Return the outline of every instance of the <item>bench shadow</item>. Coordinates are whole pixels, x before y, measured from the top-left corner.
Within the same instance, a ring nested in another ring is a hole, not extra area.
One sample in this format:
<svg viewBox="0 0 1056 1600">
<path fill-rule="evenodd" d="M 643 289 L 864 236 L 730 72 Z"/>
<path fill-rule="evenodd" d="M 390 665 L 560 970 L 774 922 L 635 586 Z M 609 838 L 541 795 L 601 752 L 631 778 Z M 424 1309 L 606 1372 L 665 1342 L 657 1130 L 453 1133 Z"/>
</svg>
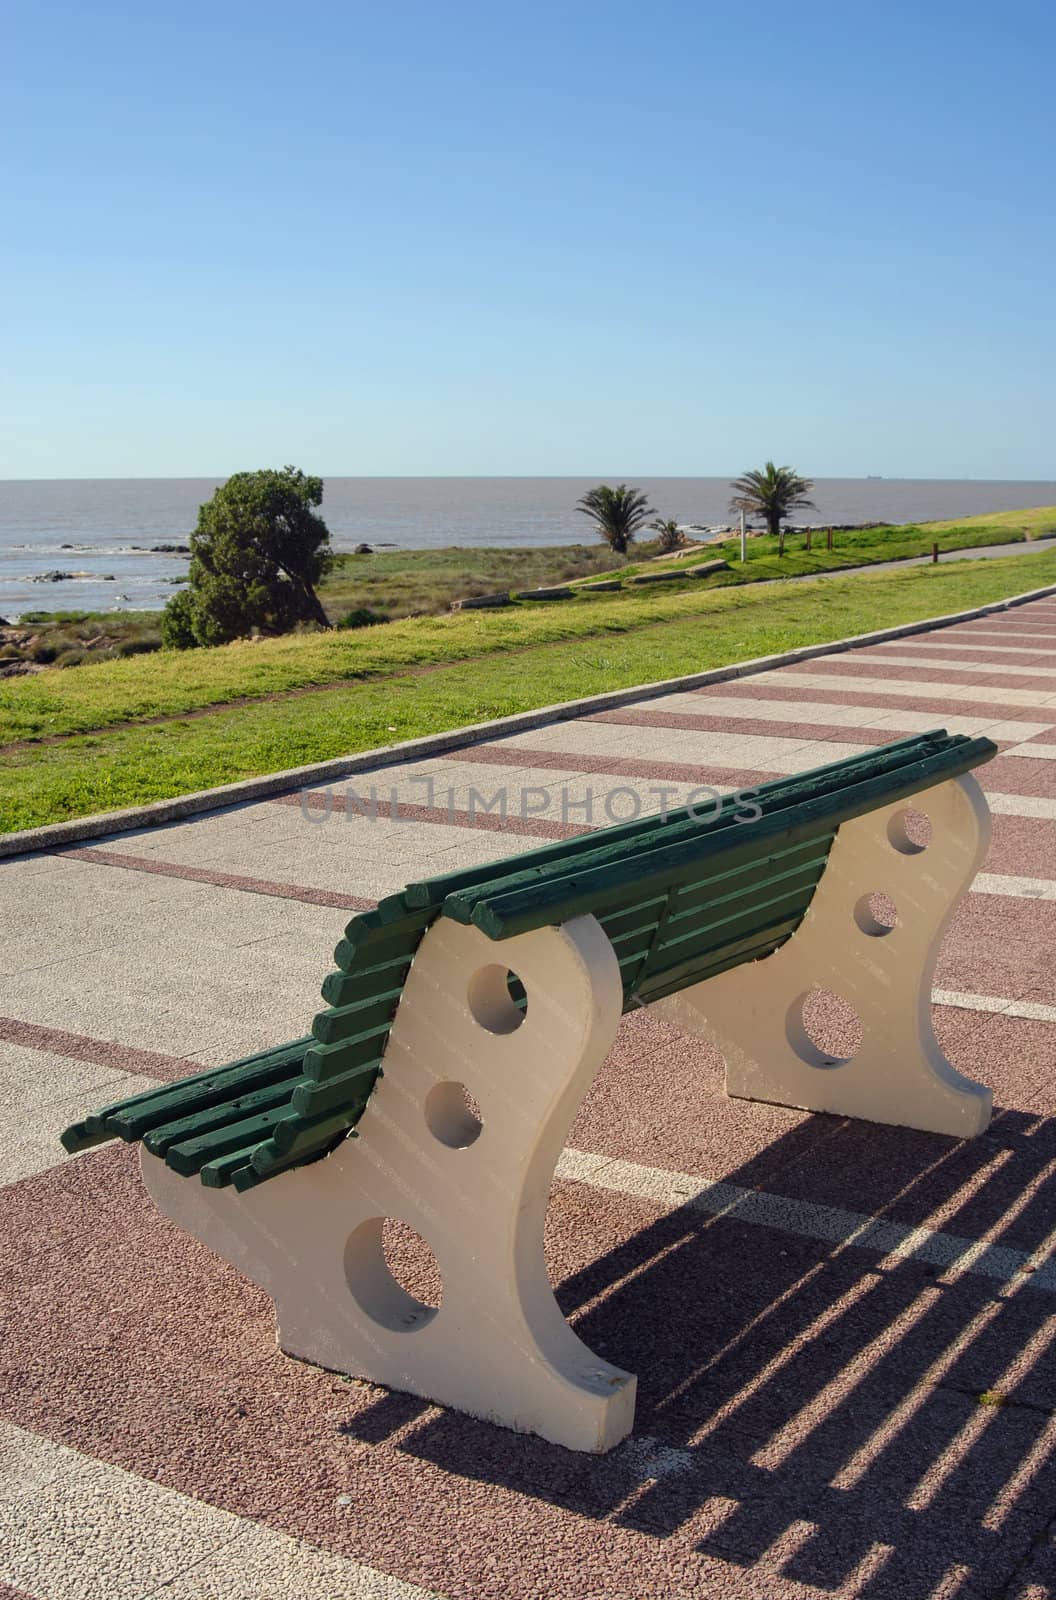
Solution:
<svg viewBox="0 0 1056 1600">
<path fill-rule="evenodd" d="M 829 1243 L 685 1206 L 648 1224 L 556 1287 L 560 1306 L 591 1349 L 640 1376 L 634 1438 L 603 1458 L 586 1456 L 433 1408 L 406 1395 L 386 1394 L 341 1430 L 371 1443 L 402 1433 L 397 1448 L 461 1477 L 499 1485 L 658 1539 L 682 1533 L 701 1554 L 819 1589 L 866 1597 L 988 1593 L 1008 1579 L 1052 1516 L 1052 1462 L 1049 1447 L 1056 1388 L 1052 1357 L 1056 1287 L 1043 1276 L 1001 1281 L 1002 1248 L 1027 1261 L 1056 1227 L 1056 1120 L 1005 1110 L 996 1114 L 988 1137 L 969 1143 L 817 1115 L 798 1125 L 723 1181 L 810 1205 L 837 1206 L 991 1245 L 971 1270 L 949 1272 L 914 1253 L 911 1237 L 897 1256 L 845 1242 Z M 583 1189 L 585 1217 L 598 1194 Z"/>
</svg>

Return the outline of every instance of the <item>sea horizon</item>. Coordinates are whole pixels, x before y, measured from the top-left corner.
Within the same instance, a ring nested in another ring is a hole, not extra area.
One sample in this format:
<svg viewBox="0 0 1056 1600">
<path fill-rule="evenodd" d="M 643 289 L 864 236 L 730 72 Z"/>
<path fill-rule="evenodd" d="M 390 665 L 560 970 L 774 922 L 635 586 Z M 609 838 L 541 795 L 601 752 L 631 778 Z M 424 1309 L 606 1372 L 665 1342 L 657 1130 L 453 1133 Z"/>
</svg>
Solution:
<svg viewBox="0 0 1056 1600">
<path fill-rule="evenodd" d="M 12 621 L 27 610 L 159 610 L 187 571 L 186 555 L 153 551 L 152 546 L 187 543 L 199 507 L 226 479 L 224 475 L 194 477 L 34 478 L 0 480 L 0 616 Z M 369 475 L 324 477 L 323 514 L 338 552 L 366 543 L 378 548 L 511 547 L 594 543 L 593 529 L 574 504 L 581 494 L 600 481 L 632 483 L 646 491 L 658 515 L 689 525 L 712 527 L 728 525 L 732 477 L 691 477 L 621 472 L 591 475 Z M 812 495 L 817 509 L 801 513 L 796 520 L 817 525 L 887 521 L 894 523 L 947 519 L 1056 503 L 1056 480 L 899 478 L 871 475 L 859 478 L 817 478 Z M 57 572 L 72 574 L 54 581 L 45 575 Z"/>
</svg>

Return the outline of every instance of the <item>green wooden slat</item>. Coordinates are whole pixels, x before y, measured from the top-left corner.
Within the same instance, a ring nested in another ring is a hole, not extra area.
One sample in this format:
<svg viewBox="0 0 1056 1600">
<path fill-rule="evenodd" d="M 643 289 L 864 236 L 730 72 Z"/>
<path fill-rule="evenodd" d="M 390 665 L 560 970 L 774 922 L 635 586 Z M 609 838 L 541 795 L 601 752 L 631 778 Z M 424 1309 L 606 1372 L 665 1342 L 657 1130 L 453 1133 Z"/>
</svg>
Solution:
<svg viewBox="0 0 1056 1600">
<path fill-rule="evenodd" d="M 197 1108 L 204 1109 L 242 1091 L 260 1087 L 280 1079 L 302 1060 L 314 1040 L 307 1038 L 251 1056 L 217 1069 L 213 1069 L 105 1106 L 61 1135 L 63 1146 L 72 1153 L 115 1136 L 131 1141 L 141 1138 L 151 1127 Z"/>
<path fill-rule="evenodd" d="M 764 935 L 756 931 L 737 943 L 720 945 L 719 952 L 705 956 L 701 953 L 677 967 L 657 974 L 655 978 L 641 984 L 625 1006 L 626 1011 L 645 1005 L 726 971 L 754 960 L 764 959 L 787 941 L 800 925 L 801 917 L 795 916 L 766 930 Z"/>
<path fill-rule="evenodd" d="M 288 1104 L 277 1107 L 170 1146 L 165 1155 L 166 1164 L 174 1171 L 185 1176 L 197 1174 L 203 1164 L 237 1149 L 267 1138 L 289 1113 Z"/>
<path fill-rule="evenodd" d="M 153 1155 L 163 1156 L 172 1145 L 239 1121 L 250 1115 L 288 1104 L 297 1085 L 306 1081 L 297 1070 L 272 1085 L 226 1100 L 173 1121 L 167 1121 L 155 1126 L 143 1136 L 143 1143 Z"/>
<path fill-rule="evenodd" d="M 256 1147 L 255 1143 L 247 1146 L 241 1146 L 225 1155 L 218 1156 L 207 1162 L 201 1167 L 198 1176 L 203 1185 L 208 1188 L 222 1188 L 231 1185 L 238 1170 L 243 1169 L 249 1164 L 252 1152 Z"/>
<path fill-rule="evenodd" d="M 292 1158 L 313 1153 L 345 1133 L 361 1112 L 358 1104 L 352 1111 L 342 1110 L 316 1118 L 310 1119 L 289 1115 L 275 1127 L 270 1137 L 259 1143 L 252 1153 L 252 1165 L 259 1173 L 266 1173 L 275 1167 L 286 1163 Z"/>
<path fill-rule="evenodd" d="M 550 865 L 563 865 L 599 848 L 624 851 L 629 842 L 639 846 L 643 837 L 660 829 L 669 829 L 687 822 L 700 829 L 729 819 L 744 806 L 731 795 L 723 800 L 721 815 L 713 821 L 701 819 L 684 807 L 671 809 L 662 823 L 656 813 L 558 843 L 545 845 L 502 862 L 468 868 L 410 884 L 403 893 L 408 906 L 435 906 L 478 885 L 491 884 L 497 871 L 506 875 L 533 874 Z M 906 738 L 804 773 L 780 777 L 746 791 L 765 809 L 789 796 L 794 802 L 813 793 L 820 782 L 852 783 L 863 768 L 869 773 L 895 767 L 949 739 L 943 730 L 939 729 Z"/>
<path fill-rule="evenodd" d="M 332 1008 L 339 1008 L 369 994 L 375 987 L 402 988 L 414 953 L 405 950 L 394 956 L 373 965 L 358 967 L 350 974 L 340 970 L 330 972 L 323 981 L 322 996 Z M 372 953 L 369 944 L 364 949 L 364 955 L 369 959 Z"/>
<path fill-rule="evenodd" d="M 374 1061 L 364 1063 L 337 1077 L 328 1079 L 321 1083 L 303 1079 L 290 1096 L 291 1107 L 299 1116 L 310 1117 L 333 1112 L 345 1104 L 350 1106 L 360 1100 L 364 1105 L 380 1073 L 381 1058 L 380 1053 Z"/>
<path fill-rule="evenodd" d="M 779 838 L 787 846 L 879 806 L 912 795 L 983 760 L 976 747 L 995 749 L 988 740 L 965 741 L 961 748 L 923 759 L 900 771 L 897 783 L 884 774 L 802 804 L 789 815 L 780 811 L 739 830 L 741 837 L 731 844 L 723 835 L 713 841 L 704 836 L 650 851 L 644 860 L 632 858 L 565 875 L 474 904 L 471 920 L 492 939 L 501 940 L 616 904 L 633 883 L 641 894 L 666 883 L 672 885 L 698 873 L 711 855 L 728 851 L 730 866 L 747 859 Z"/>
<path fill-rule="evenodd" d="M 670 944 L 684 942 L 685 938 L 699 937 L 704 933 L 720 930 L 728 920 L 762 914 L 776 898 L 786 898 L 790 895 L 808 903 L 823 874 L 827 858 L 823 857 L 806 862 L 758 881 L 748 893 L 735 891 L 711 897 L 707 902 L 692 905 L 684 911 L 675 910 L 658 932 L 655 948 L 661 950 Z"/>
<path fill-rule="evenodd" d="M 655 926 L 659 921 L 667 900 L 667 894 L 654 896 L 644 901 L 635 897 L 622 906 L 606 911 L 600 919 L 607 935 L 611 939 L 635 928 L 646 926 Z"/>
<path fill-rule="evenodd" d="M 397 901 L 403 907 L 403 896 L 394 896 L 371 911 L 359 915 L 347 925 L 343 939 L 339 942 L 334 955 L 336 966 L 348 970 L 358 964 L 364 950 L 370 948 L 372 960 L 381 960 L 406 948 L 413 951 L 425 930 L 435 915 L 435 911 L 427 909 L 407 911 L 404 907 L 398 915 L 393 903 Z M 385 906 L 390 909 L 383 914 Z"/>
<path fill-rule="evenodd" d="M 322 1044 L 332 1044 L 373 1029 L 386 1029 L 391 1023 L 403 988 L 395 988 L 365 998 L 338 1009 L 332 1009 L 319 1013 L 312 1023 L 313 1036 Z"/>
<path fill-rule="evenodd" d="M 814 866 L 820 871 L 825 865 L 836 831 L 828 827 L 784 849 L 777 843 L 755 855 L 732 862 L 728 853 L 703 863 L 700 878 L 692 878 L 674 888 L 674 903 L 667 914 L 681 916 L 737 895 L 748 895 L 777 876 L 791 874 Z"/>
<path fill-rule="evenodd" d="M 736 807 L 719 819 L 672 818 L 661 825 L 651 818 L 652 826 L 637 837 L 632 851 L 626 843 L 612 837 L 616 830 L 606 830 L 580 839 L 581 850 L 546 864 L 545 869 L 530 865 L 528 856 L 505 862 L 505 874 L 481 880 L 447 896 L 442 914 L 462 923 L 481 922 L 473 916 L 477 905 L 496 896 L 551 886 L 559 877 L 612 867 L 633 882 L 637 864 L 652 850 L 669 850 L 683 842 L 697 843 L 711 852 L 758 830 L 760 822 L 738 822 Z M 823 798 L 843 793 L 855 786 L 875 780 L 881 795 L 884 774 L 894 783 L 923 760 L 957 761 L 956 744 L 967 745 L 970 741 L 958 735 L 948 749 L 936 751 L 931 741 L 917 738 L 858 757 L 839 771 L 838 780 L 821 786 Z M 801 784 L 775 788 L 762 813 L 765 821 L 779 814 L 797 815 L 802 808 L 818 801 L 818 783 L 814 780 L 805 796 Z M 821 769 L 806 776 L 817 781 Z"/>
<path fill-rule="evenodd" d="M 640 968 L 624 974 L 625 985 L 633 986 L 668 958 L 665 953 L 671 945 L 692 936 L 696 941 L 718 929 L 731 914 L 747 927 L 765 916 L 776 895 L 798 899 L 801 916 L 805 912 L 826 864 L 834 833 L 785 850 L 774 849 L 765 856 L 742 864 L 733 871 L 719 870 L 672 888 Z"/>
<path fill-rule="evenodd" d="M 387 1023 L 382 1027 L 376 1027 L 329 1045 L 316 1045 L 306 1055 L 304 1065 L 304 1077 L 313 1082 L 328 1081 L 364 1064 L 380 1059 L 385 1050 L 389 1027 Z"/>
<path fill-rule="evenodd" d="M 717 949 L 721 944 L 732 943 L 755 930 L 764 930 L 775 919 L 798 915 L 800 919 L 805 916 L 819 879 L 815 878 L 776 886 L 773 892 L 747 906 L 729 904 L 723 915 L 708 919 L 691 919 L 675 928 L 669 923 L 670 932 L 662 944 L 654 948 L 648 971 L 659 971 L 687 959 L 686 950 L 701 952 Z"/>
<path fill-rule="evenodd" d="M 439 892 L 439 886 L 451 884 L 443 906 L 443 913 L 460 921 L 472 921 L 472 909 L 478 900 L 550 880 L 558 869 L 581 871 L 604 862 L 630 861 L 649 849 L 668 847 L 684 838 L 698 839 L 726 834 L 733 838 L 758 824 L 736 821 L 742 805 L 731 800 L 719 817 L 700 818 L 680 808 L 661 823 L 657 815 L 539 849 L 488 867 L 470 869 L 427 882 L 430 893 Z M 832 793 L 883 773 L 895 773 L 935 752 L 935 736 L 923 734 L 789 779 L 780 779 L 755 791 L 766 816 L 780 810 L 793 810 L 816 796 L 819 788 Z M 959 734 L 949 745 L 969 742 Z M 622 836 L 634 829 L 631 840 Z"/>
<path fill-rule="evenodd" d="M 291 1169 L 302 1166 L 330 1152 L 334 1145 L 332 1139 L 328 1144 L 305 1155 L 296 1155 L 273 1161 L 264 1173 L 259 1171 L 253 1166 L 251 1161 L 233 1171 L 231 1181 L 237 1192 L 242 1193 Z M 347 1130 L 347 1138 L 357 1137 L 354 1127 Z"/>
</svg>

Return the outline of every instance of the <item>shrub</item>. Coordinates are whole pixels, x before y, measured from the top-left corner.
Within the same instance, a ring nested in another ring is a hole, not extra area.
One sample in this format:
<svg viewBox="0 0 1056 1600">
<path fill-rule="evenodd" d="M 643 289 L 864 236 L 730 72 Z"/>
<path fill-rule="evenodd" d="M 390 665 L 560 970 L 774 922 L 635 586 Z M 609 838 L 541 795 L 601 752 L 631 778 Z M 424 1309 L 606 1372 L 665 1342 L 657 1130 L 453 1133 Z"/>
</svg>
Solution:
<svg viewBox="0 0 1056 1600">
<path fill-rule="evenodd" d="M 161 646 L 160 638 L 148 637 L 133 638 L 121 641 L 116 647 L 116 652 L 118 656 L 123 658 L 157 651 Z"/>
<path fill-rule="evenodd" d="M 336 625 L 338 629 L 344 630 L 361 628 L 383 622 L 387 619 L 381 614 L 367 607 L 359 607 L 348 612 L 338 620 Z"/>
<path fill-rule="evenodd" d="M 182 650 L 196 647 L 199 641 L 194 628 L 193 603 L 190 591 L 184 590 L 170 597 L 162 612 L 160 624 L 161 643 L 165 648 Z"/>
</svg>

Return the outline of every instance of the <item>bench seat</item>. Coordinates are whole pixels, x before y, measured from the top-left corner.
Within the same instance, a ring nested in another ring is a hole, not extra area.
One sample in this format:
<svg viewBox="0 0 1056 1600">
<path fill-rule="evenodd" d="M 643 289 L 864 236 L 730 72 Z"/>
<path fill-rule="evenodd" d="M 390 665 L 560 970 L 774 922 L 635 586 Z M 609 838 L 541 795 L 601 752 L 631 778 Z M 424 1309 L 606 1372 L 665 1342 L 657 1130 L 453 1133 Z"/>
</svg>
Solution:
<svg viewBox="0 0 1056 1600">
<path fill-rule="evenodd" d="M 654 1002 L 738 965 L 767 958 L 797 930 L 812 900 L 840 825 L 864 813 L 967 772 L 996 753 L 993 743 L 935 730 L 721 799 L 704 815 L 685 807 L 574 837 L 492 863 L 413 883 L 349 923 L 321 992 L 329 1005 L 314 1019 L 311 1036 L 105 1107 L 64 1131 L 61 1142 L 71 1154 L 115 1137 L 142 1142 L 175 1172 L 212 1188 L 233 1185 L 240 1193 L 297 1165 L 326 1155 L 356 1128 L 383 1067 L 387 1039 L 412 961 L 426 931 L 439 916 L 475 926 L 496 942 L 588 913 L 596 917 L 617 954 L 626 1010 Z"/>
</svg>

